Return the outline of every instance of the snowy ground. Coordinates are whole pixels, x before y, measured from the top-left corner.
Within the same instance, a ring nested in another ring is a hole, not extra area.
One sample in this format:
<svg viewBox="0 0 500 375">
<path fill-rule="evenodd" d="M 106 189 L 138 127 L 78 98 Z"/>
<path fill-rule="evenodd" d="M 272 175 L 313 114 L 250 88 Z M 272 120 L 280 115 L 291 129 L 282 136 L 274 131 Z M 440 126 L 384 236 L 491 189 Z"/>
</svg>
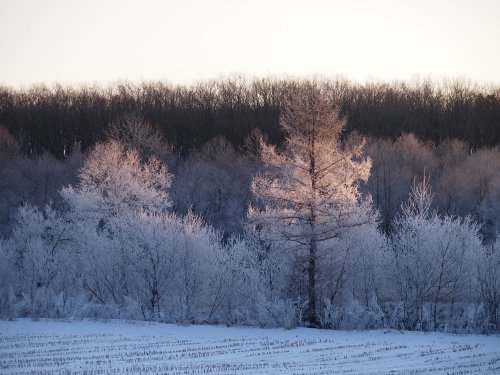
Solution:
<svg viewBox="0 0 500 375">
<path fill-rule="evenodd" d="M 99 322 L 79 321 L 68 322 L 19 320 L 15 321 L 0 321 L 0 374 L 49 374 L 118 374 L 131 373 L 154 374 L 162 373 L 173 374 L 211 373 L 218 374 L 329 374 L 338 373 L 361 374 L 463 374 L 467 373 L 500 374 L 500 336 L 462 335 L 384 331 L 353 332 L 306 329 L 285 330 L 279 329 L 233 328 L 206 326 L 179 326 L 150 323 Z"/>
</svg>

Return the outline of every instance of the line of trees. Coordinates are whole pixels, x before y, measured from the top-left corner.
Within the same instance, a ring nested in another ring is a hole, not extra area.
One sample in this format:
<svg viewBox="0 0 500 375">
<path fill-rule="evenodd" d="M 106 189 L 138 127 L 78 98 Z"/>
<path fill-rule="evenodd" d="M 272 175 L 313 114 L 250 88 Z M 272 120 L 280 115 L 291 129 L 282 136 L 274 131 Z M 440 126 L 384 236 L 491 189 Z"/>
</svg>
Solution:
<svg viewBox="0 0 500 375">
<path fill-rule="evenodd" d="M 277 147 L 256 132 L 246 141 L 246 154 L 236 152 L 230 144 L 219 137 L 185 159 L 180 159 L 151 126 L 132 118 L 126 125 L 113 124 L 107 138 L 93 146 L 83 159 L 75 178 L 58 191 L 58 200 L 44 206 L 24 204 L 17 211 L 11 233 L 0 242 L 0 316 L 126 318 L 185 323 L 219 323 L 293 327 L 299 325 L 328 328 L 382 328 L 492 332 L 500 330 L 500 241 L 484 241 L 479 223 L 470 215 L 461 216 L 436 210 L 427 172 L 413 182 L 401 210 L 389 219 L 388 230 L 383 231 L 383 218 L 364 189 L 370 182 L 371 161 L 362 150 L 376 150 L 383 142 L 359 143 L 359 136 L 341 137 L 347 122 L 333 105 L 323 87 L 312 84 L 303 86 L 286 104 L 279 120 L 284 141 Z M 399 140 L 420 150 L 428 149 L 411 137 Z M 229 228 L 240 214 L 244 220 L 224 233 L 210 225 L 211 220 L 220 228 Z M 378 187 L 393 190 L 389 177 Z"/>
<path fill-rule="evenodd" d="M 387 234 L 393 221 L 401 209 L 401 204 L 407 199 L 415 179 L 420 180 L 427 176 L 434 194 L 433 208 L 441 214 L 465 216 L 469 214 L 482 225 L 481 232 L 486 241 L 493 240 L 500 229 L 500 153 L 499 147 L 478 149 L 472 152 L 468 144 L 458 140 L 447 140 L 437 144 L 421 141 L 412 134 L 405 134 L 395 139 L 384 139 L 361 136 L 355 132 L 343 137 L 342 143 L 348 146 L 365 141 L 364 153 L 372 159 L 371 173 L 366 183 L 361 183 L 361 191 L 365 194 L 370 194 L 381 218 L 381 227 Z M 127 120 L 113 123 L 105 132 L 130 148 L 135 148 L 145 155 L 154 155 L 167 165 L 175 177 L 172 183 L 173 211 L 182 214 L 191 210 L 204 218 L 207 222 L 228 235 L 243 232 L 242 222 L 252 198 L 251 187 L 252 176 L 263 164 L 256 152 L 256 133 L 247 138 L 243 148 L 237 149 L 224 137 L 216 137 L 183 157 L 162 141 L 162 134 L 151 125 L 149 132 L 143 129 L 149 125 L 143 120 L 129 116 Z M 62 202 L 58 191 L 64 186 L 77 183 L 77 170 L 82 166 L 85 153 L 74 151 L 63 161 L 47 153 L 37 156 L 28 156 L 19 151 L 15 138 L 0 127 L 0 210 L 0 233 L 7 235 L 12 231 L 17 208 L 25 202 L 42 207 L 50 202 L 57 205 Z"/>
<path fill-rule="evenodd" d="M 139 116 L 155 126 L 165 135 L 176 149 L 186 154 L 217 136 L 223 136 L 238 149 L 253 129 L 257 128 L 267 135 L 272 144 L 282 144 L 284 136 L 279 127 L 279 116 L 286 102 L 310 83 L 320 86 L 327 98 L 338 104 L 341 114 L 347 116 L 347 132 L 355 130 L 365 135 L 377 138 L 395 138 L 405 133 L 412 133 L 424 141 L 439 142 L 446 139 L 459 139 L 474 148 L 497 146 L 500 142 L 500 89 L 496 87 L 481 87 L 464 80 L 448 81 L 440 83 L 427 81 L 359 84 L 345 80 L 325 80 L 313 82 L 304 80 L 261 79 L 249 81 L 241 78 L 200 83 L 192 86 L 177 86 L 159 82 L 137 84 L 117 83 L 108 87 L 88 86 L 73 87 L 36 85 L 25 89 L 0 88 L 0 122 L 16 139 L 23 153 L 31 155 L 48 152 L 61 160 L 76 148 L 85 151 L 104 138 L 108 124 L 129 115 Z"/>
</svg>

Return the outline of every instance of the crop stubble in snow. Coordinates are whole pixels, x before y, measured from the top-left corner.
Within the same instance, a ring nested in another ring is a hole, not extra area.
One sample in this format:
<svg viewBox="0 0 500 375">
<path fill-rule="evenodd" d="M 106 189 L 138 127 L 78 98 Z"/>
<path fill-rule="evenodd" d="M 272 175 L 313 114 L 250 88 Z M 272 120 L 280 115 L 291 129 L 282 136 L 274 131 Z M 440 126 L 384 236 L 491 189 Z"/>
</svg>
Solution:
<svg viewBox="0 0 500 375">
<path fill-rule="evenodd" d="M 130 373 L 153 374 L 202 374 L 206 373 L 223 374 L 345 374 L 423 374 L 427 373 L 438 374 L 500 374 L 500 336 L 458 335 L 432 333 L 379 331 L 352 332 L 306 329 L 285 330 L 281 329 L 233 328 L 209 326 L 183 326 L 138 322 L 108 322 L 74 321 L 68 322 L 19 320 L 15 321 L 0 321 L 0 374 L 119 374 Z"/>
</svg>

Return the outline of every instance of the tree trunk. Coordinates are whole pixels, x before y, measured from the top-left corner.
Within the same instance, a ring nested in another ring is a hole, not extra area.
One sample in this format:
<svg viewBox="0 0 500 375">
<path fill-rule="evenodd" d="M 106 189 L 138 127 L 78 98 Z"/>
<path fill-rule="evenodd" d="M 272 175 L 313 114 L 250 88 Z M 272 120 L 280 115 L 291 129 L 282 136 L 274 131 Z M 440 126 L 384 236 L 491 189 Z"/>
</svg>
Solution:
<svg viewBox="0 0 500 375">
<path fill-rule="evenodd" d="M 318 327 L 319 325 L 316 309 L 316 289 L 315 285 L 316 263 L 316 252 L 317 246 L 315 237 L 310 240 L 309 252 L 308 267 L 307 266 L 308 278 L 308 307 L 306 313 L 306 320 L 310 327 Z"/>
</svg>

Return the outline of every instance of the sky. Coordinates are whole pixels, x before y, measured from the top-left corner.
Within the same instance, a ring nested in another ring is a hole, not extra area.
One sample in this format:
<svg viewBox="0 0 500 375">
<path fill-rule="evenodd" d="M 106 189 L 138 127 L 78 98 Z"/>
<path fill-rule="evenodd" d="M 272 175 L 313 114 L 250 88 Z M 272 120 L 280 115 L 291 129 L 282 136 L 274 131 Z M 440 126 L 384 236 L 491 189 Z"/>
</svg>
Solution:
<svg viewBox="0 0 500 375">
<path fill-rule="evenodd" d="M 18 87 L 35 83 L 102 84 L 120 80 L 134 81 L 165 80 L 174 83 L 189 84 L 204 80 L 241 75 L 248 77 L 274 76 L 285 77 L 341 77 L 361 82 L 372 81 L 412 80 L 416 78 L 463 78 L 480 83 L 500 84 L 500 0 L 353 0 L 349 1 L 321 0 L 181 0 L 175 1 L 133 0 L 0 0 L 0 84 Z"/>
</svg>

